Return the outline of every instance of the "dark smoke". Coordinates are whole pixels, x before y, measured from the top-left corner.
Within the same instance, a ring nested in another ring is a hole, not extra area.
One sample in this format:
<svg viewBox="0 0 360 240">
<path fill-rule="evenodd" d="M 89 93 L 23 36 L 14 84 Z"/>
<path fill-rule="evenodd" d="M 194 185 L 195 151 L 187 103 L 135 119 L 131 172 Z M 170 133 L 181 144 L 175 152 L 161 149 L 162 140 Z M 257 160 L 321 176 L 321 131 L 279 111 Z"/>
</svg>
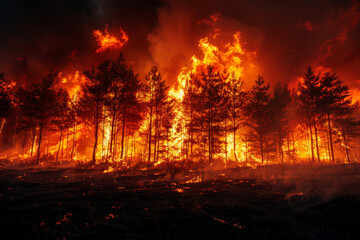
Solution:
<svg viewBox="0 0 360 240">
<path fill-rule="evenodd" d="M 345 82 L 353 87 L 358 87 L 356 80 L 360 80 L 360 53 L 359 1 L 324 1 L 326 0 L 303 1 L 299 0 L 291 1 L 280 0 L 276 1 L 238 1 L 234 0 L 222 1 L 204 1 L 177 0 L 155 1 L 150 0 L 118 1 L 114 0 L 102 1 L 69 0 L 59 1 L 47 1 L 8 0 L 0 2 L 0 72 L 5 72 L 8 77 L 23 79 L 25 74 L 27 79 L 40 77 L 50 69 L 64 70 L 69 69 L 84 69 L 106 58 L 116 56 L 119 51 L 111 52 L 100 55 L 94 53 L 97 46 L 92 34 L 92 29 L 103 29 L 108 23 L 110 32 L 115 32 L 121 27 L 128 33 L 130 40 L 122 49 L 130 62 L 142 78 L 152 64 L 157 64 L 170 84 L 174 82 L 182 67 L 189 65 L 192 54 L 200 54 L 197 44 L 199 39 L 207 35 L 212 30 L 207 26 L 196 24 L 196 22 L 216 13 L 221 13 L 220 24 L 223 32 L 232 34 L 236 31 L 241 31 L 243 39 L 247 42 L 246 48 L 258 52 L 259 74 L 264 75 L 265 79 L 273 83 L 279 81 L 290 82 L 302 75 L 308 64 L 316 64 L 333 69 Z M 339 36 L 344 38 L 339 41 Z"/>
</svg>

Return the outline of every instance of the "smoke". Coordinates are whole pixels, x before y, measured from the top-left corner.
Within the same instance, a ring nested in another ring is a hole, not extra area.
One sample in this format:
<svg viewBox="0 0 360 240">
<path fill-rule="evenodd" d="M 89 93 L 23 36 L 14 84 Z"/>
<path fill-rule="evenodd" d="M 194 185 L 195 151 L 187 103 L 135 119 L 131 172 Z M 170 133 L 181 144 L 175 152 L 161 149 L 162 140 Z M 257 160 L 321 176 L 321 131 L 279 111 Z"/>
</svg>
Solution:
<svg viewBox="0 0 360 240">
<path fill-rule="evenodd" d="M 139 52 L 147 52 L 147 44 L 146 35 L 155 26 L 157 2 L 153 1 L 149 5 L 148 1 L 140 0 L 128 2 L 118 1 L 86 1 L 82 0 L 48 1 L 43 0 L 33 1 L 20 0 L 18 1 L 1 1 L 0 6 L 0 47 L 1 54 L 0 61 L 0 72 L 5 72 L 8 78 L 21 79 L 25 77 L 27 82 L 42 76 L 51 69 L 63 71 L 76 69 L 82 71 L 94 65 L 107 58 L 118 55 L 119 51 L 96 54 L 97 43 L 92 33 L 94 29 L 104 30 L 108 23 L 110 32 L 117 33 L 121 27 L 129 34 L 131 41 L 123 50 L 129 56 L 136 59 Z M 135 48 L 137 53 L 133 54 Z"/>
<path fill-rule="evenodd" d="M 332 38 L 327 40 L 321 45 L 320 49 L 320 53 L 315 62 L 322 66 L 326 66 L 332 61 L 334 61 L 333 57 L 340 53 L 346 43 L 349 39 L 349 34 L 358 26 L 360 18 L 360 3 L 354 0 L 352 4 L 347 10 L 340 10 L 337 16 L 329 20 L 328 26 L 333 27 L 340 27 L 339 31 L 336 36 Z"/>
<path fill-rule="evenodd" d="M 129 36 L 129 40 L 122 49 L 128 61 L 142 79 L 153 65 L 157 65 L 169 84 L 175 84 L 177 76 L 183 67 L 189 66 L 191 57 L 195 55 L 201 58 L 201 52 L 197 45 L 199 40 L 213 32 L 212 26 L 199 21 L 219 12 L 220 16 L 217 23 L 223 37 L 221 41 L 226 42 L 236 31 L 240 31 L 247 50 L 257 52 L 257 72 L 248 76 L 246 82 L 253 82 L 256 75 L 261 74 L 272 83 L 279 81 L 288 82 L 302 75 L 308 65 L 314 63 L 331 68 L 350 85 L 358 86 L 355 80 L 359 80 L 360 71 L 358 67 L 360 60 L 359 2 L 355 1 L 318 0 L 312 1 L 287 1 L 283 0 L 273 1 L 258 0 L 254 1 L 215 1 L 165 0 L 161 1 L 151 0 L 120 1 L 110 0 L 99 1 L 95 0 L 87 1 L 83 0 L 47 1 L 6 0 L 0 2 L 0 51 L 0 72 L 5 72 L 8 78 L 31 80 L 43 76 L 50 69 L 63 71 L 76 69 L 82 71 L 109 57 L 116 57 L 119 51 L 96 54 L 97 44 L 91 32 L 95 29 L 103 30 L 108 24 L 110 33 L 116 33 L 121 27 Z"/>
</svg>

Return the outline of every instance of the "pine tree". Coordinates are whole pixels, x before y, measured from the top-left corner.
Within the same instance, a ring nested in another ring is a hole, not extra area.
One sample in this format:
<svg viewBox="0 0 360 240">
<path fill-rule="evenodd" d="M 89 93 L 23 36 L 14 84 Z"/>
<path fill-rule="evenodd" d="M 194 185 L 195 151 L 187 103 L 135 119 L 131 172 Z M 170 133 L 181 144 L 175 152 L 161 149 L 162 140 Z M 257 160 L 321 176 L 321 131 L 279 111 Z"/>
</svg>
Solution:
<svg viewBox="0 0 360 240">
<path fill-rule="evenodd" d="M 202 72 L 201 81 L 202 85 L 201 86 L 202 90 L 200 96 L 201 94 L 200 104 L 201 108 L 197 109 L 203 112 L 202 116 L 202 120 L 198 122 L 207 133 L 206 142 L 208 150 L 208 162 L 209 164 L 213 163 L 215 154 L 221 152 L 221 144 L 222 128 L 221 124 L 222 100 L 221 93 L 224 86 L 221 81 L 220 73 L 214 71 L 213 66 L 207 66 L 207 72 Z"/>
<path fill-rule="evenodd" d="M 69 95 L 67 91 L 63 89 L 60 89 L 56 91 L 56 93 L 57 105 L 56 105 L 54 117 L 52 119 L 52 123 L 56 126 L 55 130 L 59 132 L 60 132 L 58 147 L 56 155 L 56 162 L 58 159 L 60 150 L 62 145 L 63 135 L 65 130 L 69 129 L 72 125 L 72 121 L 70 114 L 70 107 L 69 109 L 70 100 Z"/>
<path fill-rule="evenodd" d="M 269 95 L 268 91 L 270 87 L 270 84 L 266 84 L 263 77 L 259 75 L 252 88 L 248 95 L 248 101 L 246 105 L 247 119 L 247 125 L 249 129 L 247 134 L 247 138 L 253 146 L 255 151 L 260 153 L 260 158 L 262 163 L 264 163 L 264 157 L 265 145 L 268 121 L 268 107 L 270 95 Z"/>
<path fill-rule="evenodd" d="M 277 147 L 278 156 L 281 160 L 282 163 L 284 163 L 283 145 L 289 133 L 289 121 L 287 113 L 288 107 L 291 102 L 291 97 L 290 92 L 286 84 L 277 83 L 272 91 L 274 91 L 269 103 L 269 115 L 272 127 L 271 129 L 274 132 L 275 144 Z"/>
<path fill-rule="evenodd" d="M 164 80 L 161 75 L 158 71 L 157 67 L 154 66 L 146 76 L 145 79 L 147 82 L 146 90 L 147 94 L 147 106 L 149 114 L 149 128 L 148 145 L 149 143 L 148 150 L 148 161 L 150 162 L 152 153 L 151 149 L 152 147 L 152 143 L 154 143 L 154 162 L 157 162 L 160 146 L 159 138 L 161 139 L 163 133 L 161 127 L 161 122 L 163 110 L 166 102 L 167 96 L 168 87 L 166 85 Z M 154 136 L 152 131 L 154 128 Z"/>
<path fill-rule="evenodd" d="M 333 145 L 334 140 L 333 133 L 333 125 L 335 120 L 338 124 L 342 133 L 343 142 L 346 152 L 346 157 L 348 162 L 350 162 L 348 147 L 348 141 L 345 127 L 346 125 L 350 126 L 354 129 L 358 129 L 356 120 L 352 118 L 353 108 L 351 105 L 351 101 L 350 97 L 351 95 L 347 86 L 343 85 L 343 83 L 336 74 L 331 74 L 330 72 L 326 72 L 321 79 L 321 85 L 323 89 L 323 93 L 321 99 L 320 107 L 321 111 L 326 117 L 329 138 L 331 158 L 332 162 L 335 162 L 334 148 Z"/>
<path fill-rule="evenodd" d="M 241 125 L 243 120 L 244 120 L 244 114 L 245 98 L 246 94 L 243 88 L 243 83 L 240 78 L 235 78 L 231 77 L 228 85 L 229 101 L 229 115 L 231 122 L 232 120 L 232 125 L 231 129 L 233 137 L 233 142 L 234 160 L 238 162 L 237 154 L 236 156 L 237 150 L 237 132 Z"/>
<path fill-rule="evenodd" d="M 307 116 L 308 120 L 308 124 L 310 131 L 311 146 L 312 156 L 312 160 L 314 163 L 314 153 L 313 140 L 312 127 L 314 128 L 315 136 L 316 149 L 317 153 L 318 162 L 320 162 L 320 156 L 318 140 L 318 125 L 317 121 L 320 116 L 319 114 L 320 110 L 320 100 L 323 93 L 322 87 L 320 83 L 320 74 L 316 75 L 311 67 L 308 67 L 308 71 L 303 75 L 303 81 L 299 83 L 298 87 L 299 95 L 299 99 L 301 102 L 304 109 L 303 113 L 304 112 Z"/>
<path fill-rule="evenodd" d="M 87 78 L 87 82 L 82 86 L 82 95 L 79 101 L 78 113 L 84 123 L 93 128 L 94 132 L 94 141 L 92 157 L 92 163 L 95 164 L 96 162 L 96 153 L 97 149 L 100 126 L 104 118 L 104 114 L 103 110 L 105 99 L 108 89 L 110 82 L 110 61 L 106 61 L 99 65 L 95 68 L 94 66 L 91 70 L 84 73 Z"/>
<path fill-rule="evenodd" d="M 33 83 L 29 88 L 25 89 L 20 88 L 18 94 L 20 111 L 23 117 L 28 119 L 27 122 L 31 122 L 34 126 L 34 140 L 35 138 L 35 132 L 38 127 L 39 129 L 38 143 L 37 158 L 37 164 L 39 164 L 41 151 L 41 145 L 43 137 L 43 131 L 47 129 L 51 122 L 51 118 L 55 116 L 58 103 L 57 100 L 57 91 L 54 87 L 57 80 L 58 72 L 51 72 L 45 77 L 44 77 L 40 83 Z"/>
</svg>

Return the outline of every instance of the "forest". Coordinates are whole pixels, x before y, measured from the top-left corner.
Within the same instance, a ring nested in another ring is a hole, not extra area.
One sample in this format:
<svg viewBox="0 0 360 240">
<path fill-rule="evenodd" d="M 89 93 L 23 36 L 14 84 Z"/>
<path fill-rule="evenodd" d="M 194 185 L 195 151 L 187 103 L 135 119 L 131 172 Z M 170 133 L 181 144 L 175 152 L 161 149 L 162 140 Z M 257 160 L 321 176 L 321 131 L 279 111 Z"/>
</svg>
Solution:
<svg viewBox="0 0 360 240">
<path fill-rule="evenodd" d="M 352 101 L 349 89 L 335 73 L 327 72 L 315 72 L 314 68 L 308 67 L 297 87 L 291 89 L 285 84 L 279 82 L 272 86 L 260 74 L 254 81 L 250 90 L 244 90 L 242 79 L 225 67 L 219 68 L 216 63 L 203 64 L 194 72 L 190 72 L 182 77 L 179 89 L 170 88 L 155 65 L 142 81 L 126 61 L 124 55 L 120 54 L 118 58 L 105 61 L 83 72 L 83 80 L 74 94 L 73 88 L 62 87 L 63 80 L 59 72 L 51 71 L 41 79 L 34 81 L 26 87 L 15 88 L 15 83 L 7 80 L 5 74 L 1 74 L 1 98 L 0 96 L 2 147 L 6 150 L 3 159 L 11 162 L 20 160 L 26 164 L 38 164 L 72 162 L 79 164 L 114 163 L 120 168 L 155 166 L 182 166 L 213 165 L 225 167 L 244 166 L 256 166 L 260 164 L 302 163 L 307 164 L 338 163 L 349 163 L 357 161 L 357 154 L 354 148 L 359 132 L 360 121 L 356 118 L 358 110 L 357 104 Z"/>
</svg>

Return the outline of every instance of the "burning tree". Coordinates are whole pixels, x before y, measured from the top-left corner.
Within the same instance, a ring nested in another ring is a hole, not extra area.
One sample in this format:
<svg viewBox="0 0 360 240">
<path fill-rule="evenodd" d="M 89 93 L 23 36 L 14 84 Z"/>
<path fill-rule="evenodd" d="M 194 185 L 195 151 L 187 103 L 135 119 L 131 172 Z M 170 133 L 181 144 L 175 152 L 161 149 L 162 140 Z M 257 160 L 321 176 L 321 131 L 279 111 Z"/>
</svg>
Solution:
<svg viewBox="0 0 360 240">
<path fill-rule="evenodd" d="M 92 154 L 92 163 L 95 164 L 96 162 L 96 154 L 98 142 L 99 133 L 99 129 L 102 122 L 104 118 L 104 104 L 106 99 L 106 95 L 108 91 L 108 87 L 110 82 L 110 61 L 106 61 L 96 67 L 97 68 L 93 67 L 90 71 L 84 72 L 87 78 L 87 82 L 82 86 L 82 95 L 79 101 L 79 115 L 84 123 L 89 126 L 93 129 L 94 138 L 94 142 Z"/>
<path fill-rule="evenodd" d="M 351 104 L 350 93 L 348 87 L 343 85 L 343 83 L 336 74 L 332 74 L 329 72 L 327 72 L 322 76 L 321 81 L 322 95 L 320 101 L 320 109 L 326 123 L 328 132 L 330 147 L 331 160 L 335 163 L 334 145 L 333 147 L 334 140 L 334 124 L 339 130 L 340 134 L 335 134 L 338 135 L 339 139 L 338 141 L 342 142 L 346 152 L 346 159 L 350 164 L 348 137 L 346 133 L 349 129 L 345 126 L 347 122 L 352 128 L 356 130 L 359 126 L 359 122 L 354 120 L 352 116 L 354 108 Z"/>
<path fill-rule="evenodd" d="M 103 57 L 111 51 L 121 49 L 130 38 L 122 29 L 118 35 L 108 33 L 107 26 L 104 31 L 94 30 L 93 34 L 98 44 L 94 55 L 103 62 L 86 71 L 77 69 L 73 72 L 51 73 L 40 82 L 31 84 L 28 89 L 20 88 L 15 95 L 18 110 L 15 129 L 19 118 L 20 128 L 24 133 L 23 150 L 27 138 L 31 137 L 31 156 L 36 145 L 38 163 L 45 131 L 47 133 L 45 154 L 51 153 L 57 161 L 71 154 L 71 159 L 79 159 L 86 160 L 91 154 L 91 163 L 102 162 L 130 167 L 143 165 L 142 160 L 147 159 L 148 166 L 156 166 L 164 162 L 182 166 L 192 164 L 213 165 L 219 162 L 222 166 L 241 165 L 252 165 L 285 162 L 285 151 L 288 157 L 288 162 L 303 162 L 308 158 L 319 163 L 328 161 L 334 163 L 345 148 L 347 163 L 351 158 L 351 144 L 359 131 L 360 123 L 353 117 L 356 109 L 351 100 L 349 90 L 337 76 L 328 72 L 324 74 L 316 73 L 313 68 L 309 67 L 296 89 L 291 92 L 286 85 L 276 84 L 271 93 L 269 85 L 260 74 L 251 89 L 247 89 L 246 79 L 259 72 L 254 61 L 256 53 L 247 50 L 239 32 L 222 38 L 216 23 L 219 16 L 215 15 L 209 19 L 199 23 L 210 25 L 215 32 L 200 39 L 198 45 L 202 53 L 202 57 L 192 56 L 188 66 L 181 69 L 176 86 L 168 86 L 156 67 L 152 68 L 143 81 L 121 54 L 116 58 L 103 61 Z M 14 107 L 9 84 L 0 76 L 0 107 L 2 120 L 8 117 Z M 72 143 L 70 144 L 68 133 L 72 133 Z M 90 137 L 94 141 L 88 146 Z M 133 159 L 138 161 L 132 164 Z"/>
<path fill-rule="evenodd" d="M 259 75 L 249 94 L 249 98 L 246 106 L 247 120 L 246 126 L 249 128 L 247 136 L 247 141 L 252 144 L 252 151 L 259 152 L 260 154 L 261 163 L 264 163 L 264 152 L 268 149 L 266 145 L 267 136 L 269 128 L 269 123 L 268 119 L 269 114 L 268 109 L 270 95 L 268 91 L 270 87 L 270 84 L 266 84 L 263 77 Z"/>
<path fill-rule="evenodd" d="M 314 163 L 314 159 L 313 128 L 314 130 L 315 136 L 316 150 L 317 154 L 318 162 L 320 162 L 320 157 L 318 131 L 318 121 L 320 110 L 320 98 L 322 94 L 322 88 L 320 84 L 320 76 L 315 74 L 312 68 L 310 66 L 306 72 L 303 77 L 304 81 L 299 83 L 298 89 L 299 93 L 299 99 L 303 105 L 304 110 L 303 112 L 306 116 L 308 123 L 307 123 L 310 131 L 311 149 L 312 160 Z"/>
<path fill-rule="evenodd" d="M 34 130 L 34 136 L 33 138 L 32 149 L 34 144 L 36 133 L 38 130 L 38 138 L 37 163 L 39 163 L 41 152 L 41 145 L 43 137 L 43 132 L 48 129 L 51 124 L 51 119 L 55 117 L 60 106 L 59 101 L 59 93 L 64 91 L 55 89 L 55 85 L 57 80 L 58 72 L 50 72 L 47 76 L 43 78 L 41 82 L 37 83 L 33 83 L 26 89 L 20 88 L 18 92 L 19 104 L 21 114 L 23 118 L 23 123 L 33 126 Z"/>
<path fill-rule="evenodd" d="M 289 121 L 290 121 L 288 112 L 291 101 L 291 94 L 289 90 L 288 91 L 288 86 L 283 84 L 277 83 L 273 90 L 273 95 L 270 99 L 269 104 L 269 120 L 272 126 L 273 138 L 275 143 L 277 155 L 278 158 L 281 159 L 281 162 L 284 163 L 284 157 L 283 146 L 286 140 L 289 136 L 290 128 Z"/>
<path fill-rule="evenodd" d="M 151 160 L 152 148 L 152 144 L 154 144 L 153 158 L 155 163 L 158 161 L 160 145 L 162 145 L 161 141 L 160 141 L 167 132 L 163 131 L 162 123 L 164 116 L 163 114 L 166 110 L 165 106 L 167 105 L 167 96 L 168 88 L 166 85 L 164 80 L 161 75 L 158 71 L 157 67 L 154 66 L 146 76 L 145 79 L 147 81 L 146 92 L 147 98 L 146 103 L 148 110 L 149 118 L 148 133 L 149 131 L 148 140 L 148 162 L 152 161 Z M 154 138 L 153 135 L 153 128 L 154 130 Z M 165 146 L 161 146 L 162 148 Z"/>
<path fill-rule="evenodd" d="M 118 127 L 121 122 L 120 132 L 121 130 L 121 152 L 120 159 L 123 159 L 124 155 L 124 145 L 126 133 L 126 129 L 131 130 L 131 134 L 139 128 L 139 124 L 142 119 L 141 111 L 142 107 L 137 95 L 140 90 L 140 82 L 137 75 L 133 72 L 132 68 L 126 65 L 123 55 L 121 54 L 116 61 L 111 61 L 111 73 L 109 89 L 106 96 L 105 105 L 107 108 L 111 118 L 111 126 L 109 146 L 109 151 L 112 156 L 113 162 L 116 154 L 116 140 Z"/>
</svg>

